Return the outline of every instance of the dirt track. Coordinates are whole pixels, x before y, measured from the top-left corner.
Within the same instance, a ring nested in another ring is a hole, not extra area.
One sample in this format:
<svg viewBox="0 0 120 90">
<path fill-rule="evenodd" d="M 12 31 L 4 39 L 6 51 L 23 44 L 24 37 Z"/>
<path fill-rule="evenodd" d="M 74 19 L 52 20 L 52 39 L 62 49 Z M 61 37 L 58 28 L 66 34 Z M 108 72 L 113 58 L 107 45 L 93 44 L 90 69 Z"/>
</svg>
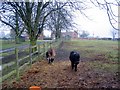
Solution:
<svg viewBox="0 0 120 90">
<path fill-rule="evenodd" d="M 60 48 L 56 50 L 57 54 L 56 58 L 55 56 L 55 60 L 54 64 L 50 65 L 46 60 L 44 60 L 37 62 L 32 65 L 32 68 L 25 72 L 23 76 L 21 76 L 21 78 L 19 82 L 14 81 L 13 83 L 12 81 L 12 85 L 10 85 L 6 83 L 3 84 L 3 87 L 10 87 L 23 88 L 27 87 L 27 88 L 34 85 L 40 86 L 43 88 L 47 87 L 50 88 L 82 88 L 103 88 L 101 87 L 110 88 L 120 88 L 120 87 L 118 84 L 118 72 L 108 72 L 101 70 L 98 71 L 96 68 L 92 67 L 90 63 L 93 62 L 97 62 L 95 61 L 94 61 L 96 57 L 91 60 L 90 60 L 87 58 L 81 58 L 81 61 L 79 65 L 78 66 L 78 70 L 79 71 L 75 72 L 71 70 L 69 58 L 68 58 L 70 51 L 65 50 L 67 44 L 62 44 Z M 99 62 L 102 67 L 102 63 L 105 63 L 103 62 Z"/>
</svg>

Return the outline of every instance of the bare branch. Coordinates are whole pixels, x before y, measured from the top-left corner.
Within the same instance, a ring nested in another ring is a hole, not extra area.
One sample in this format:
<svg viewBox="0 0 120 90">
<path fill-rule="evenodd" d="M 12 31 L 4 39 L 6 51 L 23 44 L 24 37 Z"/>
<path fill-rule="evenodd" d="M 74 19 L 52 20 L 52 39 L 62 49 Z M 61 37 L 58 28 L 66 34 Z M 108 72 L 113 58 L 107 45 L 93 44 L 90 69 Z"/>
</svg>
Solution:
<svg viewBox="0 0 120 90">
<path fill-rule="evenodd" d="M 94 1 L 96 2 L 94 2 L 91 0 L 90 0 L 95 6 L 101 8 L 101 9 L 105 9 L 107 13 L 109 21 L 111 25 L 115 30 L 119 30 L 117 26 L 116 28 L 113 24 L 118 24 L 120 23 L 118 20 L 118 16 L 119 18 L 120 16 L 114 14 L 113 9 L 112 11 L 112 6 L 115 7 L 116 7 L 120 6 L 120 3 L 116 0 L 116 2 L 112 3 L 114 2 L 108 2 L 105 0 L 104 1 L 104 3 L 102 3 L 97 0 Z M 96 3 L 96 4 L 95 5 L 95 3 Z M 115 23 L 113 23 L 113 22 L 114 22 Z"/>
</svg>

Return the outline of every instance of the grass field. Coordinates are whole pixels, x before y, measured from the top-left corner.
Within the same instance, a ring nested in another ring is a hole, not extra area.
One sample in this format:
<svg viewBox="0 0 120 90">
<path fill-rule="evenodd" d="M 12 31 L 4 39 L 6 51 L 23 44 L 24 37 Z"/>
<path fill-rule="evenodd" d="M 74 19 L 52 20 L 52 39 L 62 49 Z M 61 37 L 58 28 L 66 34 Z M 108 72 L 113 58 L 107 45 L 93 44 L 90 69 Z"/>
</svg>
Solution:
<svg viewBox="0 0 120 90">
<path fill-rule="evenodd" d="M 12 42 L 8 41 L 10 42 L 6 41 L 0 40 L 0 44 L 2 49 L 12 48 L 16 46 L 21 46 L 22 45 L 29 44 L 29 41 L 22 42 L 18 44 L 14 44 L 16 43 L 13 41 Z"/>
<path fill-rule="evenodd" d="M 15 42 L 14 41 L 10 42 L 12 41 L 6 41 L 0 40 L 0 49 L 3 49 L 12 48 L 16 46 L 20 46 L 24 45 L 29 44 L 29 40 L 27 40 L 24 42 L 20 42 L 19 44 L 15 44 Z M 39 42 L 41 42 L 41 40 L 36 41 Z"/>
<path fill-rule="evenodd" d="M 114 60 L 118 60 L 118 50 L 119 50 L 118 46 L 118 42 L 117 41 L 113 41 L 99 40 L 81 40 L 77 41 L 79 40 L 73 40 L 75 41 L 67 42 L 69 44 L 66 49 L 69 50 L 76 50 L 80 52 L 81 53 L 81 57 L 85 57 L 91 59 L 95 56 L 97 55 L 98 57 L 103 56 L 105 56 L 106 59 Z M 72 46 L 72 48 L 68 48 L 71 47 Z"/>
</svg>

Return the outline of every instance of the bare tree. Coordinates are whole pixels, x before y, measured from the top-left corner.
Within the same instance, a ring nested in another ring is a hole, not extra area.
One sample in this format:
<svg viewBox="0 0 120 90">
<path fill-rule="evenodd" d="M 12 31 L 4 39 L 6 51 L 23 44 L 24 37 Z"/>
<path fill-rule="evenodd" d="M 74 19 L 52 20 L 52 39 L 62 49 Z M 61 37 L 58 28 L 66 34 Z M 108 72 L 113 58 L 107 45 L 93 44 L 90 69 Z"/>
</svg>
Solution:
<svg viewBox="0 0 120 90">
<path fill-rule="evenodd" d="M 110 1 L 105 0 L 101 1 L 102 0 L 90 0 L 95 6 L 101 8 L 99 9 L 103 9 L 107 11 L 106 12 L 108 16 L 109 21 L 112 27 L 116 30 L 120 30 L 118 27 L 118 25 L 120 22 L 119 20 L 118 22 L 118 19 L 120 16 L 118 16 L 118 13 L 114 12 L 114 8 L 118 8 L 120 5 L 120 4 L 119 0 L 113 0 L 115 1 L 108 0 Z"/>
<path fill-rule="evenodd" d="M 53 7 L 60 8 L 62 9 L 59 9 L 53 12 L 49 15 L 49 20 L 48 18 L 47 24 L 48 28 L 53 32 L 54 32 L 56 40 L 57 39 L 61 37 L 61 31 L 63 30 L 68 31 L 73 29 L 75 30 L 76 26 L 75 28 L 76 23 L 72 22 L 74 21 L 73 19 L 74 13 L 76 10 L 81 11 L 79 12 L 87 17 L 85 13 L 83 12 L 86 8 L 87 10 L 87 8 L 84 1 L 68 0 L 65 2 L 61 1 L 63 2 L 57 0 L 57 1 L 55 0 L 53 4 Z M 62 7 L 63 6 L 65 7 Z"/>
<path fill-rule="evenodd" d="M 113 41 L 114 41 L 116 36 L 118 32 L 114 30 L 111 30 L 112 38 L 113 36 Z"/>
<path fill-rule="evenodd" d="M 38 3 L 32 2 L 33 3 L 27 2 L 6 2 L 2 3 L 2 6 L 5 6 L 3 7 L 2 8 L 4 15 L 5 13 L 5 12 L 9 11 L 10 12 L 6 14 L 6 17 L 5 18 L 3 14 L 0 20 L 7 25 L 8 25 L 13 29 L 16 31 L 16 35 L 17 37 L 19 33 L 18 32 L 20 27 L 19 24 L 19 17 L 22 21 L 22 25 L 24 25 L 26 29 L 29 36 L 30 42 L 30 43 L 32 46 L 36 44 L 37 39 L 39 35 L 43 29 L 43 26 L 46 18 L 49 14 L 51 12 L 46 13 L 42 11 L 49 5 L 49 2 L 43 3 L 45 2 L 36 2 Z M 38 22 L 42 21 L 41 22 L 41 23 Z M 42 19 L 41 17 L 42 15 Z"/>
<path fill-rule="evenodd" d="M 9 13 L 7 13 L 8 17 L 12 15 L 13 13 L 11 12 L 15 12 L 15 14 L 14 14 L 17 18 L 18 15 L 19 17 L 22 21 L 22 23 L 25 27 L 29 36 L 31 46 L 36 45 L 36 42 L 38 37 L 41 33 L 42 32 L 45 25 L 46 20 L 49 15 L 53 12 L 57 10 L 58 13 L 63 12 L 59 10 L 63 8 L 64 7 L 69 9 L 69 10 L 71 9 L 72 11 L 79 10 L 80 12 L 81 13 L 85 15 L 83 11 L 86 9 L 86 4 L 85 6 L 84 1 L 78 1 L 68 0 L 64 2 L 63 2 L 60 1 L 56 3 L 62 3 L 60 7 L 52 7 L 55 6 L 51 4 L 54 4 L 54 0 L 53 2 L 47 1 L 49 2 L 42 2 L 44 1 L 38 2 L 8 2 L 2 3 L 2 5 L 6 5 L 6 9 L 4 9 L 9 11 Z M 63 26 L 58 23 L 57 28 L 62 28 Z M 19 23 L 16 22 L 16 26 L 17 30 L 16 28 L 17 31 L 19 26 L 17 24 Z M 61 22 L 59 21 L 61 20 L 62 22 L 62 20 L 60 17 L 59 19 L 61 19 L 59 20 L 57 20 L 57 21 Z M 1 18 L 1 19 L 4 23 L 4 19 Z M 13 25 L 9 25 L 13 28 L 15 28 L 11 26 Z M 5 11 L 3 10 L 3 12 L 7 12 Z M 17 21 L 17 19 L 16 17 L 16 21 Z M 66 20 L 65 18 L 64 22 Z M 60 15 L 59 13 L 58 16 Z"/>
<path fill-rule="evenodd" d="M 3 3 L 0 8 L 0 14 L 1 12 L 0 17 L 0 21 L 4 24 L 8 26 L 13 30 L 14 30 L 15 34 L 15 40 L 16 44 L 19 43 L 19 37 L 22 33 L 24 30 L 24 26 L 22 24 L 21 20 L 18 15 L 17 12 L 7 5 L 5 4 L 7 3 Z"/>
<path fill-rule="evenodd" d="M 56 40 L 57 38 L 58 40 L 61 36 L 61 31 L 64 30 L 69 30 L 71 26 L 72 28 L 73 26 L 72 15 L 67 9 L 63 7 L 64 8 L 59 9 L 55 11 L 50 14 L 48 19 L 47 24 L 48 29 L 49 29 L 53 32 L 54 32 Z M 56 1 L 53 7 L 59 8 L 64 4 Z"/>
<path fill-rule="evenodd" d="M 25 24 L 25 27 L 29 36 L 30 42 L 30 43 L 32 46 L 37 44 L 36 43 L 38 37 L 41 33 L 43 30 L 44 24 L 46 19 L 50 13 L 56 10 L 57 9 L 53 8 L 49 11 L 47 8 L 51 3 L 52 2 L 46 2 L 40 1 L 42 2 L 9 2 L 5 3 L 6 5 L 11 7 L 14 11 L 16 11 L 18 16 L 22 19 L 23 23 L 24 26 Z"/>
<path fill-rule="evenodd" d="M 87 38 L 89 35 L 90 34 L 86 31 L 84 29 L 80 35 L 81 38 Z"/>
</svg>

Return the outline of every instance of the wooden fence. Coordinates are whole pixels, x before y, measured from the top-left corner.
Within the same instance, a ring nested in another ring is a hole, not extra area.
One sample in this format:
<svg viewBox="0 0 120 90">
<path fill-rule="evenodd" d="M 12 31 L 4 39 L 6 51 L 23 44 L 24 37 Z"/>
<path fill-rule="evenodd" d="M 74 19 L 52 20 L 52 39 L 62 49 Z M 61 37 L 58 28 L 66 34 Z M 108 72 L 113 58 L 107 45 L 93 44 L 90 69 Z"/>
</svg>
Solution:
<svg viewBox="0 0 120 90">
<path fill-rule="evenodd" d="M 2 77 L 0 77 L 0 82 L 1 82 L 11 77 L 12 76 L 13 78 L 13 76 L 18 80 L 20 76 L 20 71 L 24 69 L 23 68 L 26 66 L 30 66 L 31 68 L 32 63 L 36 61 L 36 60 L 40 60 L 40 58 L 44 56 L 46 51 L 52 46 L 52 47 L 56 48 L 61 42 L 62 41 L 57 42 L 53 41 L 48 41 L 40 43 L 35 46 L 16 47 L 12 49 L 6 50 L 5 49 L 2 53 L 1 51 L 0 54 L 7 53 L 9 53 L 10 56 L 11 52 L 13 54 L 14 52 L 14 58 L 15 56 L 14 60 L 8 60 L 11 62 L 3 63 L 2 64 L 2 70 L 1 69 L 0 73 L 2 72 Z M 20 52 L 24 53 L 23 52 L 27 53 L 26 56 L 22 56 L 18 55 L 20 54 Z M 34 49 L 36 46 L 37 50 L 35 52 L 31 52 L 33 47 Z M 11 59 L 10 57 L 9 59 Z"/>
</svg>

